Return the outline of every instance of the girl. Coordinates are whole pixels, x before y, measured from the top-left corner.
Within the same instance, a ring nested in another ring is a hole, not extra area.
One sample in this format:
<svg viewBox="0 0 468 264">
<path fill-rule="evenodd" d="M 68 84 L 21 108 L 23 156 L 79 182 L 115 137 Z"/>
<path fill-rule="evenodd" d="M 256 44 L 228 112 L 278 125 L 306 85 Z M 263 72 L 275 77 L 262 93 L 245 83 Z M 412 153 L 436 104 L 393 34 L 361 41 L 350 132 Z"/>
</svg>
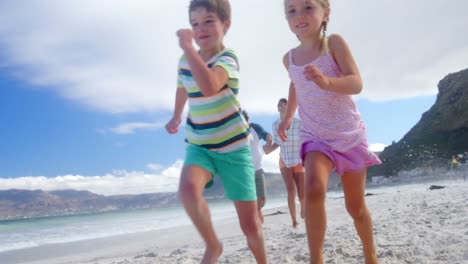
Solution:
<svg viewBox="0 0 468 264">
<path fill-rule="evenodd" d="M 344 39 L 338 35 L 332 35 L 327 38 L 326 33 L 330 10 L 329 0 L 285 0 L 285 12 L 290 29 L 300 41 L 300 45 L 290 50 L 282 59 L 290 77 L 289 100 L 286 115 L 278 127 L 278 133 L 282 139 L 286 139 L 286 130 L 292 121 L 297 107 L 301 121 L 301 154 L 306 171 L 305 188 L 305 212 L 306 228 L 311 260 L 310 263 L 323 263 L 323 245 L 326 228 L 325 198 L 329 176 L 333 168 L 341 177 L 347 210 L 353 219 L 356 230 L 361 240 L 366 264 L 378 263 L 374 245 L 372 220 L 365 203 L 365 188 L 367 167 L 381 163 L 377 156 L 368 150 L 365 128 L 351 96 L 360 93 L 362 89 L 361 77 L 352 55 Z"/>
</svg>

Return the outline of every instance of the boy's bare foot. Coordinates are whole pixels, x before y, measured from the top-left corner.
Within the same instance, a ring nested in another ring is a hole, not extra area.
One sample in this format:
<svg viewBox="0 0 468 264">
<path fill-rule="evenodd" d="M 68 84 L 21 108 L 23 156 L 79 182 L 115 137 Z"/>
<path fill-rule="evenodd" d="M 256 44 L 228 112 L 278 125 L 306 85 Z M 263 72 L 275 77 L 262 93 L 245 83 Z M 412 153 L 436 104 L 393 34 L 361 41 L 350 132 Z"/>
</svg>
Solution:
<svg viewBox="0 0 468 264">
<path fill-rule="evenodd" d="M 213 248 L 206 248 L 201 264 L 215 264 L 222 253 L 223 249 L 223 246 L 221 242 L 219 242 L 217 247 Z"/>
</svg>

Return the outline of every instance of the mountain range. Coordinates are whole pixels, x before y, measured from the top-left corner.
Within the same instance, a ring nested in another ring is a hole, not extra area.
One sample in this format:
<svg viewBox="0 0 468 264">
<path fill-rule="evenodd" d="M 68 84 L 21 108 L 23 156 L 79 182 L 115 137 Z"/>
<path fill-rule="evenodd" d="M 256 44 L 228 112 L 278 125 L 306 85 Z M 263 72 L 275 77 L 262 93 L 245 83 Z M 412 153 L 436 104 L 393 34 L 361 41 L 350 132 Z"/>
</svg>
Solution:
<svg viewBox="0 0 468 264">
<path fill-rule="evenodd" d="M 28 218 L 56 216 L 95 213 L 122 210 L 132 210 L 150 208 L 159 208 L 178 205 L 179 201 L 176 193 L 172 192 L 164 193 L 154 193 L 131 195 L 120 195 L 106 196 L 93 193 L 88 191 L 70 190 L 58 190 L 54 191 L 9 189 L 9 190 L 0 191 L 0 220 L 8 220 Z M 265 181 L 268 197 L 286 195 L 286 192 L 281 174 L 271 173 L 266 173 L 265 177 Z M 211 188 L 205 190 L 204 195 L 207 200 L 224 199 L 224 191 L 219 179 L 215 181 Z"/>
</svg>

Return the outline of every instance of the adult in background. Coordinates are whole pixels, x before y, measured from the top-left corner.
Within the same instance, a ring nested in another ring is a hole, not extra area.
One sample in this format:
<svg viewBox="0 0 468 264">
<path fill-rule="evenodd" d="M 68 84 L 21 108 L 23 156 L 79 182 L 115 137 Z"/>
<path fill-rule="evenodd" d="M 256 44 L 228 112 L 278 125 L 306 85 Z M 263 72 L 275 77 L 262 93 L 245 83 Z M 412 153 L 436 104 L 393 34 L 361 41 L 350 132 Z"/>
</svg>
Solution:
<svg viewBox="0 0 468 264">
<path fill-rule="evenodd" d="M 280 152 L 279 167 L 286 187 L 287 193 L 288 206 L 292 221 L 293 228 L 297 228 L 298 222 L 296 216 L 296 207 L 295 198 L 297 189 L 297 194 L 300 204 L 300 212 L 301 218 L 304 218 L 304 168 L 302 165 L 302 161 L 300 157 L 300 150 L 301 144 L 299 136 L 300 130 L 300 121 L 298 118 L 294 118 L 286 132 L 287 136 L 286 142 L 282 140 L 277 133 L 279 124 L 285 116 L 288 102 L 286 98 L 281 98 L 277 105 L 280 118 L 275 121 L 272 126 L 272 131 L 274 142 L 270 149 L 265 150 L 265 153 L 268 154 L 276 149 L 280 146 Z"/>
<path fill-rule="evenodd" d="M 242 113 L 245 119 L 249 125 L 250 132 L 252 136 L 252 140 L 250 142 L 250 148 L 251 148 L 253 164 L 255 169 L 255 180 L 257 196 L 258 210 L 260 219 L 263 224 L 264 218 L 262 210 L 266 202 L 265 176 L 263 168 L 263 152 L 265 152 L 271 148 L 273 139 L 271 134 L 265 131 L 265 129 L 257 123 L 249 122 L 249 117 L 247 112 L 243 109 Z M 264 140 L 263 150 L 260 149 L 260 144 L 261 140 Z"/>
</svg>

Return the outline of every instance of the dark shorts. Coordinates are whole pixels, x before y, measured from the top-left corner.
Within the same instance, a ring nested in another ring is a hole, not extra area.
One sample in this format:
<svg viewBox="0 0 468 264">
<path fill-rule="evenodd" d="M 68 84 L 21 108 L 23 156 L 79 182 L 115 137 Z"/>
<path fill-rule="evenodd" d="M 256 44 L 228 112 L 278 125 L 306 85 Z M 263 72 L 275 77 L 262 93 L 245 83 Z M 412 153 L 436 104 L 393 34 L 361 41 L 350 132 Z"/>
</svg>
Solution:
<svg viewBox="0 0 468 264">
<path fill-rule="evenodd" d="M 260 169 L 255 171 L 255 180 L 256 188 L 257 198 L 264 198 L 266 197 L 265 178 L 265 177 L 263 169 Z"/>
</svg>

